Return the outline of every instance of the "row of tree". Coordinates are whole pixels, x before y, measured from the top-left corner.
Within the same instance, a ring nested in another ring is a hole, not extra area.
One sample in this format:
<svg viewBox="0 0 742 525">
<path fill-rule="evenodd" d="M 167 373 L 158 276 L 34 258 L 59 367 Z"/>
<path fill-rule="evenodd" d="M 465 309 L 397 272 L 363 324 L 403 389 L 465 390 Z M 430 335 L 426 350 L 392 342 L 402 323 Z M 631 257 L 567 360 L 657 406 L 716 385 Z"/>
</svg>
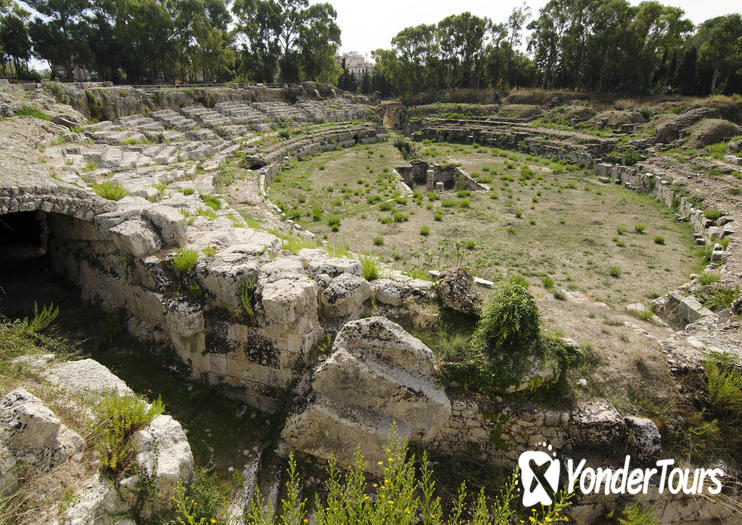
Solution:
<svg viewBox="0 0 742 525">
<path fill-rule="evenodd" d="M 341 37 L 334 8 L 328 3 L 309 5 L 306 0 L 24 0 L 39 16 L 33 16 L 10 0 L 0 0 L 0 41 L 3 71 L 9 68 L 16 74 L 23 74 L 32 55 L 44 59 L 70 77 L 76 64 L 96 71 L 101 80 L 136 82 L 201 80 L 215 83 L 235 79 L 261 82 L 310 80 L 336 82 L 345 90 L 398 95 L 451 88 L 510 88 L 518 86 L 536 86 L 597 91 L 612 90 L 651 93 L 674 91 L 689 94 L 742 92 L 742 16 L 736 14 L 714 18 L 694 27 L 681 9 L 650 0 L 633 7 L 627 0 L 550 0 L 533 20 L 527 5 L 515 9 L 502 24 L 467 12 L 447 17 L 437 23 L 404 28 L 392 39 L 391 48 L 373 51 L 376 66 L 373 73 L 358 79 L 334 61 Z"/>
<path fill-rule="evenodd" d="M 51 69 L 62 68 L 65 78 L 72 78 L 75 65 L 95 70 L 101 80 L 136 82 L 203 80 L 210 83 L 236 79 L 263 82 L 283 81 L 294 82 L 305 80 L 336 81 L 340 72 L 334 58 L 340 39 L 340 30 L 335 21 L 337 14 L 330 4 L 308 5 L 308 0 L 235 0 L 233 5 L 231 0 L 25 0 L 26 4 L 42 16 L 33 16 L 10 0 L 0 0 L 0 44 L 2 48 L 3 65 L 15 64 L 15 73 L 21 73 L 32 55 L 47 61 Z"/>
<path fill-rule="evenodd" d="M 433 25 L 421 25 L 405 28 L 393 38 L 391 49 L 379 49 L 373 53 L 379 69 L 388 80 L 394 93 L 401 94 L 450 88 L 509 88 L 517 86 L 535 86 L 596 91 L 607 90 L 653 93 L 675 91 L 690 94 L 706 94 L 714 92 L 742 92 L 742 16 L 735 14 L 710 19 L 696 28 L 681 9 L 650 0 L 633 7 L 625 0 L 551 0 L 531 22 L 530 10 L 525 5 L 514 10 L 507 21 L 499 23 L 467 13 L 450 16 Z M 526 45 L 530 56 L 520 51 L 525 28 L 531 32 Z"/>
</svg>

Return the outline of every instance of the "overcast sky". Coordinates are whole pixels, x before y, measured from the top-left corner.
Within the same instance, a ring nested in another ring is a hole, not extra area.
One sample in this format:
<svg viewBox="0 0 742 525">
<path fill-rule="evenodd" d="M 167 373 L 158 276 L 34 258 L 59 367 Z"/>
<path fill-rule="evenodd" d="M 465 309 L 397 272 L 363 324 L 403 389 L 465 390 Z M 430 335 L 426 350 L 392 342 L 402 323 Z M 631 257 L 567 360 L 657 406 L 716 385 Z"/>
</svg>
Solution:
<svg viewBox="0 0 742 525">
<path fill-rule="evenodd" d="M 350 0 L 310 0 L 310 3 L 330 2 L 338 12 L 338 23 L 342 32 L 341 52 L 354 50 L 366 54 L 375 49 L 390 47 L 391 38 L 404 28 L 424 23 L 428 24 L 435 23 L 449 15 L 469 11 L 477 16 L 488 17 L 497 22 L 505 22 L 513 8 L 522 4 L 522 0 L 374 0 L 367 1 Z M 714 17 L 741 11 L 739 0 L 660 0 L 662 4 L 677 6 L 685 11 L 687 17 L 697 24 Z M 533 17 L 549 0 L 530 0 L 525 3 L 530 7 Z M 641 0 L 629 0 L 632 5 L 638 5 Z"/>
</svg>

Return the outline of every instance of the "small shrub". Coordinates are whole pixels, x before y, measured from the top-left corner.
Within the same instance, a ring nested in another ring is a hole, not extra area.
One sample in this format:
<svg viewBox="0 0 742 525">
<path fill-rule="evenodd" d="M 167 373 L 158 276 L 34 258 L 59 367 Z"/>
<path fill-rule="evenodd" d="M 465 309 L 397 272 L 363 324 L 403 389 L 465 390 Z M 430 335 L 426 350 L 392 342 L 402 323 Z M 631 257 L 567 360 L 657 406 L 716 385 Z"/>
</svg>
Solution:
<svg viewBox="0 0 742 525">
<path fill-rule="evenodd" d="M 136 451 L 136 445 L 132 438 L 135 432 L 145 427 L 157 416 L 163 413 L 165 407 L 159 399 L 149 406 L 142 400 L 130 395 L 121 396 L 116 393 L 110 393 L 101 398 L 97 405 L 93 409 L 93 419 L 89 422 L 89 426 L 94 435 L 94 447 L 100 457 L 102 467 L 114 475 L 130 471 L 133 467 Z"/>
<path fill-rule="evenodd" d="M 112 183 L 108 181 L 105 181 L 99 184 L 95 183 L 92 186 L 95 193 L 104 199 L 117 201 L 124 197 L 129 193 L 119 183 Z"/>
<path fill-rule="evenodd" d="M 713 359 L 707 359 L 704 364 L 706 375 L 705 384 L 709 401 L 717 411 L 731 416 L 736 419 L 742 419 L 742 373 L 733 366 L 728 357 L 716 354 L 720 361 L 718 363 Z"/>
<path fill-rule="evenodd" d="M 723 214 L 720 210 L 716 209 L 710 209 L 704 211 L 704 216 L 705 218 L 713 221 L 717 221 Z"/>
<path fill-rule="evenodd" d="M 516 218 L 521 218 L 523 214 L 523 211 L 521 210 L 515 210 L 515 212 L 514 213 Z"/>
<path fill-rule="evenodd" d="M 331 215 L 330 217 L 329 215 L 327 222 L 333 232 L 335 232 L 339 231 L 340 224 L 341 220 L 339 216 L 335 215 Z"/>
<path fill-rule="evenodd" d="M 423 236 L 427 236 L 430 234 L 430 230 L 428 226 L 422 226 L 420 230 L 420 235 Z"/>
<path fill-rule="evenodd" d="M 433 219 L 436 221 L 442 221 L 443 217 L 443 211 L 439 209 L 438 209 L 434 211 L 433 215 Z"/>
<path fill-rule="evenodd" d="M 616 230 L 618 235 L 622 235 L 625 231 L 626 230 L 625 227 L 619 226 Z"/>
<path fill-rule="evenodd" d="M 635 224 L 635 229 L 636 233 L 643 234 L 646 228 L 643 224 L 642 224 Z"/>
<path fill-rule="evenodd" d="M 527 289 L 513 279 L 504 284 L 489 296 L 482 307 L 481 315 L 471 341 L 472 349 L 483 352 L 493 367 L 492 379 L 497 386 L 504 387 L 519 384 L 523 376 L 533 364 L 528 357 L 537 357 L 540 349 L 538 344 L 540 316 L 534 299 Z"/>
<path fill-rule="evenodd" d="M 190 250 L 180 247 L 171 260 L 172 267 L 179 273 L 189 273 L 194 269 L 198 259 L 198 252 L 194 250 Z"/>
<path fill-rule="evenodd" d="M 373 244 L 377 246 L 380 246 L 384 244 L 384 240 L 383 237 L 379 236 L 375 236 L 373 240 Z"/>
<path fill-rule="evenodd" d="M 389 211 L 391 210 L 393 206 L 391 202 L 388 202 L 384 201 L 386 202 L 381 202 L 379 205 L 379 210 L 382 211 Z"/>
<path fill-rule="evenodd" d="M 618 520 L 619 525 L 659 525 L 660 521 L 653 514 L 651 510 L 643 510 L 639 503 L 637 502 L 623 509 L 622 515 Z"/>
<path fill-rule="evenodd" d="M 665 241 L 664 237 L 660 236 L 655 236 L 654 239 L 654 243 L 662 245 L 666 244 L 665 243 Z"/>
<path fill-rule="evenodd" d="M 323 210 L 321 204 L 314 202 L 312 205 L 312 218 L 314 222 L 318 222 L 321 221 Z"/>
<path fill-rule="evenodd" d="M 620 268 L 617 266 L 610 266 L 609 269 L 609 275 L 612 277 L 616 278 L 620 277 L 622 272 Z"/>
<path fill-rule="evenodd" d="M 554 284 L 554 280 L 550 277 L 546 276 L 541 279 L 542 284 L 544 288 L 548 290 L 553 288 Z"/>
</svg>

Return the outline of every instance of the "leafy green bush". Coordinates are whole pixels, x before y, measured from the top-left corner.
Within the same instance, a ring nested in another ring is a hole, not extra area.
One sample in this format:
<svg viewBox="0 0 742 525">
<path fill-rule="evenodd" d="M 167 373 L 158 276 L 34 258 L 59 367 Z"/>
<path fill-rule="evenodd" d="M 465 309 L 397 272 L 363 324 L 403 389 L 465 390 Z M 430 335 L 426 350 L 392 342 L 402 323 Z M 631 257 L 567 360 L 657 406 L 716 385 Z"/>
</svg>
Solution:
<svg viewBox="0 0 742 525">
<path fill-rule="evenodd" d="M 472 349 L 482 353 L 492 366 L 492 378 L 495 386 L 504 387 L 518 384 L 532 364 L 528 357 L 538 357 L 541 349 L 538 344 L 539 338 L 539 313 L 533 296 L 520 284 L 511 280 L 503 284 L 489 296 L 482 307 L 480 318 L 471 340 Z"/>
<path fill-rule="evenodd" d="M 157 416 L 163 413 L 164 409 L 162 402 L 158 399 L 150 406 L 142 400 L 131 395 L 121 396 L 116 393 L 111 393 L 104 396 L 93 409 L 93 417 L 88 423 L 90 429 L 94 436 L 94 447 L 100 457 L 102 467 L 107 471 L 115 475 L 131 471 L 134 467 L 134 459 L 137 451 L 136 444 L 133 439 L 134 433 L 145 427 Z"/>
<path fill-rule="evenodd" d="M 181 246 L 176 252 L 171 260 L 171 264 L 174 269 L 180 273 L 189 273 L 194 269 L 199 256 L 197 251 L 193 250 L 188 250 Z"/>
<path fill-rule="evenodd" d="M 94 182 L 92 186 L 95 193 L 104 199 L 117 201 L 124 197 L 129 193 L 120 184 L 107 181 L 100 183 L 100 184 Z"/>
</svg>

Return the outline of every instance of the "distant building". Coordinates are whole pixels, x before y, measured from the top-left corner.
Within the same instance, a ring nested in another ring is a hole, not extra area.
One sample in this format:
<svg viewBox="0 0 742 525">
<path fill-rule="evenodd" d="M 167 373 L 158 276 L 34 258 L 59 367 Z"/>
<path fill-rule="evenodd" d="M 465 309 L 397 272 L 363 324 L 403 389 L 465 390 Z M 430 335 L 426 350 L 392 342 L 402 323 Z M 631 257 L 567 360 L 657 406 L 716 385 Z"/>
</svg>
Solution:
<svg viewBox="0 0 742 525">
<path fill-rule="evenodd" d="M 97 79 L 97 72 L 95 71 L 89 70 L 76 64 L 73 66 L 72 79 L 67 79 L 67 72 L 64 66 L 57 64 L 53 66 L 53 70 L 55 77 L 67 80 L 72 80 L 76 82 L 87 82 Z"/>
<path fill-rule="evenodd" d="M 340 65 L 344 59 L 347 71 L 353 74 L 356 79 L 360 79 L 366 74 L 371 75 L 373 71 L 374 65 L 368 61 L 367 57 L 355 51 L 350 51 L 350 52 L 343 54 L 342 57 L 336 57 L 336 60 Z"/>
</svg>

